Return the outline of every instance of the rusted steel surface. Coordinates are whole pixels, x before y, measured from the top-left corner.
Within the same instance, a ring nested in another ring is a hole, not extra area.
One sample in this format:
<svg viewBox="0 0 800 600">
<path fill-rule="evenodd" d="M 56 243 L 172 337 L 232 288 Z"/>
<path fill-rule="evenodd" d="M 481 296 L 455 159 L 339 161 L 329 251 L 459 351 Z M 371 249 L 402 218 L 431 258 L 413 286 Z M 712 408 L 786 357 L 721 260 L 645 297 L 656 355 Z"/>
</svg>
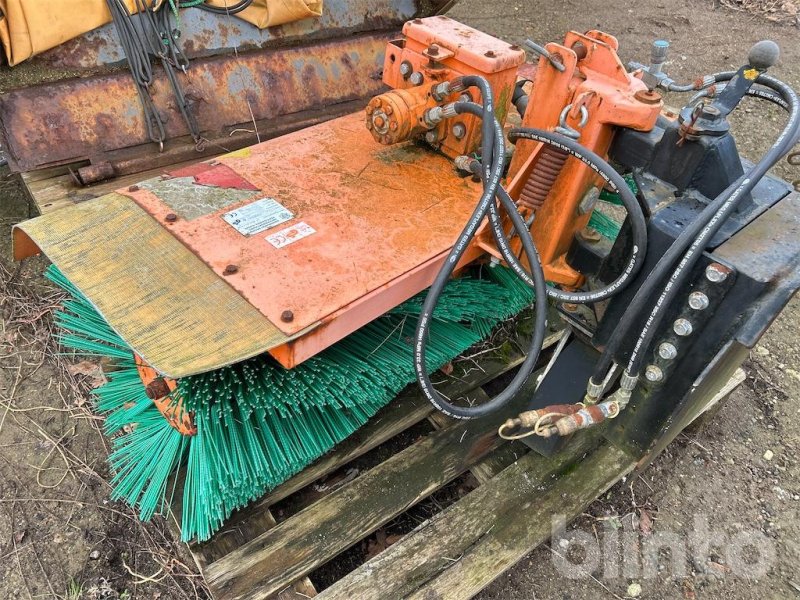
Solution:
<svg viewBox="0 0 800 600">
<path fill-rule="evenodd" d="M 179 77 L 204 136 L 212 138 L 252 127 L 252 120 L 277 120 L 284 115 L 325 107 L 376 94 L 381 88 L 380 76 L 387 39 L 393 34 L 384 32 L 278 50 L 263 50 L 236 57 L 218 57 L 193 61 L 188 73 Z M 0 126 L 10 164 L 14 170 L 23 171 L 90 158 L 102 158 L 103 153 L 148 143 L 144 119 L 135 88 L 128 74 L 123 72 L 19 89 L 0 96 Z M 162 72 L 153 86 L 152 94 L 170 138 L 189 134 L 188 129 L 175 104 L 171 88 Z M 158 154 L 158 147 L 150 143 L 151 153 Z"/>
<path fill-rule="evenodd" d="M 293 133 L 205 163 L 206 169 L 176 170 L 167 177 L 140 183 L 137 190 L 124 189 L 120 192 L 132 198 L 287 336 L 302 336 L 289 344 L 269 351 L 288 368 L 312 356 L 430 285 L 458 232 L 473 209 L 480 185 L 458 176 L 447 158 L 413 143 L 384 146 L 375 141 L 365 127 L 362 114 L 353 114 Z M 235 189 L 208 186 L 223 165 L 238 175 Z M 257 186 L 255 191 L 240 190 L 242 180 Z M 177 217 L 168 223 L 166 214 Z"/>
<path fill-rule="evenodd" d="M 209 56 L 234 50 L 243 51 L 286 45 L 299 40 L 328 39 L 354 33 L 394 28 L 399 29 L 402 23 L 424 11 L 427 15 L 434 11 L 441 2 L 426 3 L 423 9 L 419 0 L 326 0 L 323 15 L 318 18 L 310 18 L 262 30 L 239 18 L 220 15 L 197 9 L 181 10 L 180 19 L 181 41 L 184 52 L 190 58 Z M 108 24 L 67 42 L 40 55 L 35 61 L 63 68 L 91 68 L 123 62 L 125 58 L 113 26 Z"/>
</svg>

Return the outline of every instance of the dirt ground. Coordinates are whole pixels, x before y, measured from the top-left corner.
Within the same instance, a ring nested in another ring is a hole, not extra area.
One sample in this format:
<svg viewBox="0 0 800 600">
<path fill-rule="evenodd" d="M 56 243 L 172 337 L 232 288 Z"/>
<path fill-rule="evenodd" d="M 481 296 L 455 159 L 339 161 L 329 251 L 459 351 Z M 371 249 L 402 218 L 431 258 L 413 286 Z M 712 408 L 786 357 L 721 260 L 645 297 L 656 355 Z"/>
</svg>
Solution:
<svg viewBox="0 0 800 600">
<path fill-rule="evenodd" d="M 620 483 L 590 507 L 569 532 L 604 548 L 628 532 L 639 532 L 644 547 L 648 539 L 672 541 L 672 553 L 662 550 L 651 568 L 616 569 L 606 560 L 578 578 L 566 577 L 558 555 L 580 560 L 566 540 L 537 549 L 478 596 L 484 600 L 638 598 L 726 598 L 733 600 L 800 597 L 800 491 L 798 457 L 800 438 L 800 300 L 794 299 L 746 362 L 747 379 L 714 417 L 681 435 L 644 473 Z M 37 277 L 42 265 L 34 262 L 19 270 L 9 260 L 8 236 L 11 224 L 30 215 L 17 179 L 0 169 L 0 261 L 5 265 L 0 349 L 0 598 L 164 599 L 205 597 L 202 585 L 180 545 L 175 543 L 163 521 L 144 526 L 121 504 L 110 500 L 105 455 L 107 446 L 85 404 L 85 390 L 98 381 L 91 364 L 56 365 L 44 359 L 49 331 L 37 316 L 58 301 Z M 525 3 L 514 0 L 463 0 L 449 13 L 456 18 L 514 43 L 529 38 L 541 43 L 560 39 L 566 30 L 602 29 L 619 37 L 623 59 L 647 61 L 651 40 L 664 37 L 672 42 L 672 55 L 666 69 L 676 80 L 689 80 L 702 73 L 738 68 L 752 43 L 768 37 L 780 43 L 784 55 L 774 74 L 800 89 L 800 29 L 696 0 L 645 0 L 635 3 L 583 2 Z M 778 130 L 781 114 L 749 100 L 735 119 L 743 154 L 756 159 Z M 713 540 L 708 555 L 693 559 L 681 551 L 694 536 Z M 762 550 L 768 559 L 761 562 L 749 555 L 751 568 L 744 568 L 734 550 L 742 535 L 751 542 L 739 554 Z M 783 164 L 775 171 L 789 180 L 800 179 L 800 169 Z M 41 299 L 34 306 L 24 300 L 35 295 Z M 628 548 L 635 559 L 643 550 Z"/>
</svg>

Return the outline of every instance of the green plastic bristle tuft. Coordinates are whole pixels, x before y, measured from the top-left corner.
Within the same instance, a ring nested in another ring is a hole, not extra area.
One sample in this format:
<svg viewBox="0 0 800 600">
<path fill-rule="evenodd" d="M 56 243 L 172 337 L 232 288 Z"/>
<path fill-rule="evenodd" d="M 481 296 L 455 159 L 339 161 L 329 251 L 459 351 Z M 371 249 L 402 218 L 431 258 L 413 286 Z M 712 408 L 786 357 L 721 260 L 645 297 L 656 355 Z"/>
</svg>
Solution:
<svg viewBox="0 0 800 600">
<path fill-rule="evenodd" d="M 615 240 L 620 231 L 621 225 L 610 217 L 596 208 L 592 213 L 588 226 L 596 230 L 602 236 L 612 241 Z"/>
<path fill-rule="evenodd" d="M 115 439 L 109 461 L 113 470 L 114 498 L 125 499 L 146 519 L 169 505 L 178 469 L 185 469 L 182 515 L 182 539 L 208 540 L 232 512 L 274 488 L 350 435 L 415 379 L 412 359 L 415 328 L 424 296 L 423 292 L 292 370 L 286 370 L 266 354 L 223 369 L 179 380 L 172 401 L 182 400 L 184 408 L 193 413 L 197 434 L 186 438 L 172 428 L 145 394 L 130 349 L 82 294 L 53 265 L 46 276 L 72 295 L 55 319 L 65 333 L 60 338 L 63 345 L 75 351 L 110 358 L 116 368 L 107 375 L 109 381 L 94 392 L 97 410 L 106 415 L 105 431 Z M 483 268 L 478 276 L 453 280 L 444 291 L 433 320 L 427 356 L 430 370 L 436 370 L 491 333 L 492 327 L 530 305 L 534 298 L 530 289 L 504 267 Z"/>
</svg>

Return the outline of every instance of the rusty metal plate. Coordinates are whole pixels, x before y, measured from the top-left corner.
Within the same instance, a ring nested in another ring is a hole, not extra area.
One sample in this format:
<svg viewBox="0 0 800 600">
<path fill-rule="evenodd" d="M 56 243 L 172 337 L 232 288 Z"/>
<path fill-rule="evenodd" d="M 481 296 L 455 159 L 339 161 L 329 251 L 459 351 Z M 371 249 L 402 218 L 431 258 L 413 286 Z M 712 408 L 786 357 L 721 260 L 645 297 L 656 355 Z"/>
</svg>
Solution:
<svg viewBox="0 0 800 600">
<path fill-rule="evenodd" d="M 207 137 L 218 137 L 253 127 L 252 120 L 279 119 L 284 115 L 325 107 L 375 94 L 381 89 L 380 74 L 388 33 L 377 33 L 279 50 L 262 50 L 235 57 L 218 57 L 193 61 L 187 75 L 178 74 L 187 96 L 191 99 L 200 128 Z M 0 96 L 0 132 L 5 139 L 3 144 L 13 170 L 23 171 L 85 159 L 94 159 L 106 152 L 148 143 L 143 115 L 133 83 L 126 72 L 121 71 L 111 75 L 85 78 L 19 89 Z M 186 135 L 188 130 L 176 107 L 171 89 L 162 74 L 153 86 L 152 93 L 170 138 Z M 147 144 L 153 154 L 157 156 L 158 146 Z"/>
<path fill-rule="evenodd" d="M 355 33 L 399 28 L 406 21 L 422 13 L 431 14 L 441 2 L 424 3 L 413 0 L 325 0 L 323 14 L 318 18 L 310 18 L 279 26 L 261 29 L 241 19 L 196 9 L 180 11 L 181 46 L 189 58 L 205 57 L 234 50 L 246 51 L 290 44 L 294 42 L 327 39 Z M 107 24 L 41 54 L 33 61 L 61 68 L 92 68 L 124 62 L 125 57 L 112 24 Z M 135 14 L 134 21 L 140 18 Z"/>
<path fill-rule="evenodd" d="M 436 272 L 426 268 L 448 251 L 474 207 L 479 191 L 478 184 L 457 176 L 448 160 L 430 149 L 410 143 L 387 147 L 376 143 L 364 126 L 362 114 L 354 114 L 274 139 L 204 164 L 211 170 L 222 165 L 257 188 L 246 202 L 233 202 L 201 217 L 176 218 L 174 211 L 176 187 L 184 186 L 185 204 L 190 202 L 201 185 L 177 171 L 174 178 L 143 183 L 135 191 L 122 190 L 166 227 L 283 332 L 291 336 L 336 317 L 337 327 L 346 334 L 350 324 L 366 322 L 418 292 Z M 274 199 L 294 215 L 289 221 L 245 235 L 222 219 L 222 215 L 265 198 Z M 381 306 L 368 307 L 362 299 L 378 293 L 384 298 Z M 219 195 L 227 190 L 215 188 Z M 214 177 L 204 178 L 207 185 Z"/>
</svg>

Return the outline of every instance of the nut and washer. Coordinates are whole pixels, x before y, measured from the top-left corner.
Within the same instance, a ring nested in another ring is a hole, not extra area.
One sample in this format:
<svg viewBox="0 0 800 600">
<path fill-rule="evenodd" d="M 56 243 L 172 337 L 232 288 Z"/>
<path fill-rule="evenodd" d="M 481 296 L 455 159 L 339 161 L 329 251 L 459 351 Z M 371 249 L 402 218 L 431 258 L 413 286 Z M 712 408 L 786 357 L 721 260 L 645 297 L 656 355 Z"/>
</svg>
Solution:
<svg viewBox="0 0 800 600">
<path fill-rule="evenodd" d="M 691 335 L 693 331 L 693 327 L 690 321 L 684 318 L 679 318 L 674 321 L 673 327 L 673 331 L 678 335 L 683 337 Z"/>
<path fill-rule="evenodd" d="M 706 268 L 705 275 L 707 279 L 713 283 L 719 283 L 723 281 L 727 278 L 728 274 L 720 265 L 715 264 L 711 264 Z"/>
<path fill-rule="evenodd" d="M 704 293 L 699 291 L 695 291 L 689 295 L 688 304 L 692 309 L 700 311 L 706 309 L 710 304 L 708 296 Z"/>
<path fill-rule="evenodd" d="M 668 342 L 664 342 L 659 345 L 658 351 L 658 355 L 662 358 L 666 360 L 672 360 L 676 358 L 678 353 L 677 349 L 672 343 Z"/>
<path fill-rule="evenodd" d="M 456 139 L 462 139 L 466 134 L 466 126 L 462 123 L 456 123 L 452 128 L 452 133 Z"/>
<path fill-rule="evenodd" d="M 645 377 L 648 381 L 653 382 L 657 382 L 663 380 L 663 371 L 658 366 L 654 365 L 648 365 L 645 370 Z"/>
</svg>

